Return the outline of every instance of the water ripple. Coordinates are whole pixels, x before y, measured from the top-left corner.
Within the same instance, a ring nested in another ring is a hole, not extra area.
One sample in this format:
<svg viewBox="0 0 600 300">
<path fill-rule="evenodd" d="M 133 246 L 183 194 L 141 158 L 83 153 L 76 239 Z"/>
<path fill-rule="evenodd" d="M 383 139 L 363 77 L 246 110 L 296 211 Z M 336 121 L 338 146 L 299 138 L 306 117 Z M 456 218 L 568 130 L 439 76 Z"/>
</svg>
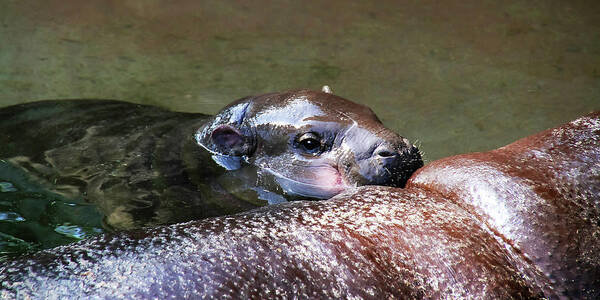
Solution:
<svg viewBox="0 0 600 300">
<path fill-rule="evenodd" d="M 103 232 L 102 229 L 93 227 L 86 227 L 74 225 L 67 223 L 58 226 L 53 230 L 60 234 L 73 238 L 78 239 L 82 239 L 96 235 Z"/>
<path fill-rule="evenodd" d="M 9 222 L 22 222 L 27 220 L 17 213 L 13 212 L 0 212 L 0 221 Z"/>
<path fill-rule="evenodd" d="M 18 190 L 13 186 L 13 184 L 9 182 L 0 182 L 0 192 L 14 192 Z"/>
</svg>

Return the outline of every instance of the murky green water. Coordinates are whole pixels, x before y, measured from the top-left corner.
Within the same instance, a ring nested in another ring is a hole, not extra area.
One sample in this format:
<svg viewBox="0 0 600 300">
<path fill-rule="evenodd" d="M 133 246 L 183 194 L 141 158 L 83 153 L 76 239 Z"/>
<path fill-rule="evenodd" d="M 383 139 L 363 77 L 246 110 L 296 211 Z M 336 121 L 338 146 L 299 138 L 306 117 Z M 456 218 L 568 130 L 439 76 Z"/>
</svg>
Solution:
<svg viewBox="0 0 600 300">
<path fill-rule="evenodd" d="M 600 108 L 600 1 L 378 1 L 355 3 L 344 1 L 176 1 L 7 1 L 0 3 L 0 106 L 45 99 L 80 98 L 111 98 L 158 105 L 176 110 L 213 113 L 228 102 L 246 95 L 298 88 L 318 88 L 325 83 L 332 86 L 336 94 L 371 106 L 387 125 L 412 140 L 418 140 L 427 159 L 432 160 L 453 154 L 491 149 Z M 93 208 L 36 191 L 32 182 L 20 181 L 20 174 L 9 172 L 0 176 L 0 249 L 20 249 L 61 244 L 98 231 L 100 226 Z M 15 236 L 27 237 L 25 244 Z"/>
<path fill-rule="evenodd" d="M 102 225 L 102 217 L 95 206 L 86 203 L 81 199 L 72 199 L 50 192 L 39 185 L 22 170 L 15 168 L 6 161 L 0 160 L 0 259 L 8 255 L 38 250 L 76 241 L 103 232 Z"/>
</svg>

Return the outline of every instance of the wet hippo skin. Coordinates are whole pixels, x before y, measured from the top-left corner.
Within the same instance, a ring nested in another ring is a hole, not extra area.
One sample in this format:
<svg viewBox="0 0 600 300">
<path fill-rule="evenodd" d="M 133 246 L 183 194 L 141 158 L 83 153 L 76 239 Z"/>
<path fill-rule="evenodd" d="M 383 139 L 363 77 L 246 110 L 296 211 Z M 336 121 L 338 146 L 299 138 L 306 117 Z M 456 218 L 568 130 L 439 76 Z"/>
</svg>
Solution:
<svg viewBox="0 0 600 300">
<path fill-rule="evenodd" d="M 508 245 L 526 261 L 535 266 L 545 275 L 539 283 L 548 295 L 556 294 L 568 297 L 598 299 L 600 290 L 600 121 L 597 113 L 562 126 L 519 141 L 494 151 L 464 155 L 442 159 L 432 163 L 413 176 L 408 185 L 412 188 L 421 188 L 434 190 L 449 198 L 483 222 L 500 240 Z"/>
<path fill-rule="evenodd" d="M 348 190 L 331 199 L 317 202 L 303 201 L 275 205 L 236 215 L 109 235 L 45 251 L 2 264 L 0 268 L 1 296 L 22 298 L 73 297 L 141 298 L 173 296 L 183 298 L 343 298 L 357 297 L 371 299 L 402 298 L 466 298 L 479 299 L 580 298 L 597 299 L 600 295 L 600 233 L 599 229 L 600 173 L 600 112 L 523 139 L 494 151 L 461 155 L 434 162 L 418 171 L 403 188 L 369 186 Z"/>
<path fill-rule="evenodd" d="M 161 108 L 116 101 L 87 100 L 83 101 L 46 101 L 7 107 L 0 110 L 0 160 L 23 170 L 43 187 L 68 199 L 81 197 L 99 207 L 106 216 L 105 223 L 113 228 L 124 229 L 160 224 L 167 224 L 234 213 L 297 198 L 327 199 L 350 187 L 370 184 L 403 186 L 410 175 L 423 164 L 418 150 L 404 138 L 384 127 L 372 111 L 366 107 L 326 92 L 299 90 L 247 97 L 233 102 L 215 116 L 167 111 Z"/>
</svg>

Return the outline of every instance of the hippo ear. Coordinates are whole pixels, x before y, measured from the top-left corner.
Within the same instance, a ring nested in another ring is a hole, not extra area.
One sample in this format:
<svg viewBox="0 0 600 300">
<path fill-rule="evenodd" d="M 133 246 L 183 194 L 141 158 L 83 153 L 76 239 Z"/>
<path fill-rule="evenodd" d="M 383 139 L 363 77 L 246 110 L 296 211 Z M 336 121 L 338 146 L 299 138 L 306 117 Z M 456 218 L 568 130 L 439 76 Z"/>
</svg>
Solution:
<svg viewBox="0 0 600 300">
<path fill-rule="evenodd" d="M 323 85 L 321 91 L 325 93 L 332 94 L 333 94 L 333 92 L 330 86 L 326 85 Z"/>
<path fill-rule="evenodd" d="M 222 156 L 231 156 L 238 157 L 250 155 L 253 143 L 252 131 L 245 122 L 246 115 L 250 102 L 245 101 L 234 104 L 226 108 L 218 114 L 210 121 L 201 128 L 196 134 L 196 141 L 203 147 L 215 155 Z"/>
<path fill-rule="evenodd" d="M 230 155 L 239 156 L 244 155 L 244 149 L 245 141 L 243 135 L 237 129 L 230 125 L 225 124 L 217 127 L 211 133 L 211 139 L 215 149 L 219 149 L 221 154 L 226 154 Z"/>
</svg>

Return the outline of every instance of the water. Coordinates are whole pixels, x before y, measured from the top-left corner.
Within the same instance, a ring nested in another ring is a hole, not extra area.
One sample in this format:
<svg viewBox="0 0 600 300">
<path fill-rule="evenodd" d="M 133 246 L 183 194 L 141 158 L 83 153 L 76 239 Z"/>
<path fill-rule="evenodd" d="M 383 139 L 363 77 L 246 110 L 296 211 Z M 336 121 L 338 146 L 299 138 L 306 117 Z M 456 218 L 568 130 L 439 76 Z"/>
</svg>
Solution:
<svg viewBox="0 0 600 300">
<path fill-rule="evenodd" d="M 412 140 L 417 139 L 428 161 L 455 154 L 492 149 L 600 108 L 600 1 L 580 1 L 377 1 L 350 4 L 346 1 L 257 1 L 240 3 L 236 1 L 71 1 L 1 1 L 0 9 L 0 106 L 45 99 L 110 98 L 157 105 L 180 111 L 213 113 L 232 100 L 248 95 L 298 88 L 318 89 L 323 84 L 331 85 L 336 94 L 371 106 L 385 124 Z M 75 240 L 98 231 L 101 226 L 94 208 L 36 190 L 34 184 L 11 172 L 0 178 L 0 249 L 37 249 Z"/>
<path fill-rule="evenodd" d="M 0 260 L 24 252 L 29 252 L 60 245 L 83 239 L 103 232 L 102 225 L 102 216 L 95 206 L 89 205 L 81 199 L 68 198 L 51 192 L 39 185 L 23 171 L 14 167 L 7 162 L 0 160 Z"/>
</svg>

